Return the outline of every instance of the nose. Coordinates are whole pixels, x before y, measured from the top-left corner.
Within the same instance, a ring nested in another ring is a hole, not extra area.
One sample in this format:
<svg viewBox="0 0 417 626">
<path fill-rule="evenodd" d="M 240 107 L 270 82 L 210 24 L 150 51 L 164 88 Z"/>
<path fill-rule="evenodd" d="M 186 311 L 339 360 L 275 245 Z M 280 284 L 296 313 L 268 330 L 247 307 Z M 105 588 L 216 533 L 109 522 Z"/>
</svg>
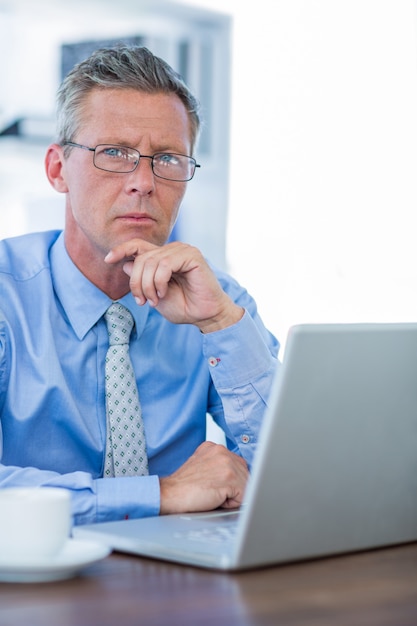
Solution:
<svg viewBox="0 0 417 626">
<path fill-rule="evenodd" d="M 126 175 L 127 193 L 138 193 L 141 195 L 147 195 L 153 191 L 155 187 L 155 178 L 152 167 L 152 157 L 144 156 L 141 155 L 136 169 L 132 172 Z"/>
</svg>

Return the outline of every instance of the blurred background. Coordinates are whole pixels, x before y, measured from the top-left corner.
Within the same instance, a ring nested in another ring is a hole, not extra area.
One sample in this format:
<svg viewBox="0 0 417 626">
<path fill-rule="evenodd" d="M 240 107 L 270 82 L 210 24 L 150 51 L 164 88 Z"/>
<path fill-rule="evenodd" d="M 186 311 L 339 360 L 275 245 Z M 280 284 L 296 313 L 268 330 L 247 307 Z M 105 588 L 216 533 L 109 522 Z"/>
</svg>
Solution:
<svg viewBox="0 0 417 626">
<path fill-rule="evenodd" d="M 63 227 L 63 196 L 50 189 L 43 168 L 45 149 L 54 138 L 55 91 L 71 65 L 104 43 L 131 41 L 147 46 L 178 69 L 202 102 L 204 129 L 197 156 L 202 165 L 189 187 L 175 235 L 200 247 L 215 264 L 231 272 L 256 297 L 263 319 L 284 345 L 289 326 L 302 322 L 347 321 L 417 321 L 417 256 L 416 233 L 417 183 L 417 14 L 415 0 L 260 0 L 252 4 L 235 0 L 81 0 L 0 0 L 0 238 L 29 231 Z"/>
</svg>

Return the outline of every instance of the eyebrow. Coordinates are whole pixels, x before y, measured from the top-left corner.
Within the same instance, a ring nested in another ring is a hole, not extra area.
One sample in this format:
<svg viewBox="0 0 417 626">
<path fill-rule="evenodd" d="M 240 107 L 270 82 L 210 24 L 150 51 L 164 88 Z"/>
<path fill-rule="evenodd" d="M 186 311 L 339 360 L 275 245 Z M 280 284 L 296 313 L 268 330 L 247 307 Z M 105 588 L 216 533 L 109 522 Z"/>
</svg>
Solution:
<svg viewBox="0 0 417 626">
<path fill-rule="evenodd" d="M 189 151 L 184 147 L 168 147 L 164 143 L 164 147 L 152 148 L 152 152 L 155 153 L 163 152 L 180 154 L 187 155 L 191 152 L 191 145 Z M 131 148 L 136 150 L 141 153 L 141 150 L 137 147 L 131 142 L 127 141 L 107 140 L 100 140 L 94 145 L 112 145 Z"/>
</svg>

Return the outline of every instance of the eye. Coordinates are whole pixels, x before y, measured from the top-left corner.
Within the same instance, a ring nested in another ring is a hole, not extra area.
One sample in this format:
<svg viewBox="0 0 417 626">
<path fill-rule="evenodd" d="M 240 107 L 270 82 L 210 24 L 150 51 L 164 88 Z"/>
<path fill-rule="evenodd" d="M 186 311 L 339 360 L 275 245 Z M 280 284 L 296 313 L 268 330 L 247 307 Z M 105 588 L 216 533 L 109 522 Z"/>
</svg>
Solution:
<svg viewBox="0 0 417 626">
<path fill-rule="evenodd" d="M 127 149 L 122 147 L 114 146 L 108 146 L 104 148 L 103 148 L 101 152 L 102 155 L 106 157 L 120 159 L 125 159 L 129 158 L 129 155 Z"/>
<path fill-rule="evenodd" d="M 154 160 L 156 161 L 157 165 L 166 166 L 164 167 L 171 166 L 176 166 L 179 164 L 180 160 L 178 156 L 174 154 L 166 153 L 162 153 L 160 154 L 154 155 Z"/>
</svg>

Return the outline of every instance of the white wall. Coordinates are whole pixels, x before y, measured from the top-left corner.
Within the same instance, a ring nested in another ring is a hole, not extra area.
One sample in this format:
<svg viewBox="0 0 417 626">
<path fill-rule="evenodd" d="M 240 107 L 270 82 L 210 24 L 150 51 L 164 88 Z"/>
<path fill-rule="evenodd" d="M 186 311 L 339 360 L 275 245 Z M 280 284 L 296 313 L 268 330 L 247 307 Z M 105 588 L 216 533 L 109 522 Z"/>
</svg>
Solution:
<svg viewBox="0 0 417 626">
<path fill-rule="evenodd" d="M 228 254 L 230 269 L 257 298 L 263 317 L 282 340 L 290 324 L 313 321 L 388 321 L 417 319 L 417 250 L 415 230 L 417 205 L 417 65 L 415 0 L 259 0 L 255 3 L 226 0 L 188 0 L 192 3 L 227 10 L 234 16 L 233 79 L 230 208 L 228 235 Z"/>
</svg>

